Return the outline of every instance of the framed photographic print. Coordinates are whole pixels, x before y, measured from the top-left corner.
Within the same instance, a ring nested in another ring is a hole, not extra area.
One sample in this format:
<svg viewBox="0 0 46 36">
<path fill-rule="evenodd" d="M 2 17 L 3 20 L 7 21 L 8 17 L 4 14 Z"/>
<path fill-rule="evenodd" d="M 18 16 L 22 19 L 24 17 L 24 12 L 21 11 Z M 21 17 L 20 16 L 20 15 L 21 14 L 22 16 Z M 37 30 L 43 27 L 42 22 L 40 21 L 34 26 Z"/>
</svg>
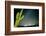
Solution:
<svg viewBox="0 0 46 36">
<path fill-rule="evenodd" d="M 44 4 L 45 3 L 41 3 L 29 2 L 23 2 L 11 1 L 5 1 L 5 34 L 8 35 L 12 35 L 23 34 L 27 34 L 40 33 L 44 33 L 45 31 L 45 20 L 44 22 L 45 18 L 45 13 L 44 15 L 45 11 L 44 7 L 45 9 Z"/>
</svg>

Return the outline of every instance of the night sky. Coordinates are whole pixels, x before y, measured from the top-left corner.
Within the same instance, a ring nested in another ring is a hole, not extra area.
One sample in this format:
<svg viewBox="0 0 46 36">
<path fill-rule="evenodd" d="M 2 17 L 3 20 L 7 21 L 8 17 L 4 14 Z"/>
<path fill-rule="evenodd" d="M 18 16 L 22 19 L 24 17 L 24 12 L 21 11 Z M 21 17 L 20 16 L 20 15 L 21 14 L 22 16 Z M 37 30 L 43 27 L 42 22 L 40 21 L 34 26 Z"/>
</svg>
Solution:
<svg viewBox="0 0 46 36">
<path fill-rule="evenodd" d="M 39 9 L 23 9 L 23 12 L 22 15 L 24 15 L 24 17 L 19 26 L 17 27 L 34 27 L 39 26 Z M 22 9 L 16 8 L 14 8 L 14 23 L 15 25 L 16 15 L 18 11 L 19 13 Z"/>
</svg>

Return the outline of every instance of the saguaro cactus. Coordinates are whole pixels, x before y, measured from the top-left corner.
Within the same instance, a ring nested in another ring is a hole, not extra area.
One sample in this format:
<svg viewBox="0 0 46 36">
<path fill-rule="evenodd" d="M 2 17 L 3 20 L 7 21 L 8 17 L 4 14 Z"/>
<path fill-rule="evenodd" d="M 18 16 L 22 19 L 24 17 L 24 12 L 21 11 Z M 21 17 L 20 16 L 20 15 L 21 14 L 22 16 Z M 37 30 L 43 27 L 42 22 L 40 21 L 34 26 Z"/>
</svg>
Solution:
<svg viewBox="0 0 46 36">
<path fill-rule="evenodd" d="M 17 27 L 20 23 L 20 22 L 24 17 L 24 15 L 22 15 L 23 9 L 22 9 L 19 14 L 19 11 L 16 15 L 15 27 Z"/>
</svg>

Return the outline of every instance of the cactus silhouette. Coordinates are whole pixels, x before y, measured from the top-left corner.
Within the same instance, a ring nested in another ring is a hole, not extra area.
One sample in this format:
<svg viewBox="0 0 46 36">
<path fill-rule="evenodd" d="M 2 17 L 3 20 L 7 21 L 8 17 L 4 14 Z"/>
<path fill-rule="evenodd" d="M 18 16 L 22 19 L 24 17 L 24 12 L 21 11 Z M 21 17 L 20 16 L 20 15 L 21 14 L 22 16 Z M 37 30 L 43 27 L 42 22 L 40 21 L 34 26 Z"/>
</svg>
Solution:
<svg viewBox="0 0 46 36">
<path fill-rule="evenodd" d="M 19 14 L 19 11 L 16 15 L 15 27 L 17 27 L 20 23 L 20 22 L 24 17 L 24 15 L 22 15 L 23 9 L 22 9 Z"/>
</svg>

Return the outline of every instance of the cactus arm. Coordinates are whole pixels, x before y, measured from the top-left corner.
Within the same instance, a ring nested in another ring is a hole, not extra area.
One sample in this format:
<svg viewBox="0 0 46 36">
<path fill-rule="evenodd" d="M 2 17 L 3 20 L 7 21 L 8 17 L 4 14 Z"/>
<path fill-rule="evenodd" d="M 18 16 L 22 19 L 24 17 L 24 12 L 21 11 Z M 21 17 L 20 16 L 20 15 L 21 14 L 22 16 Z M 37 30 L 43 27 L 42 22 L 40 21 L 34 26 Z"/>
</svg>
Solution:
<svg viewBox="0 0 46 36">
<path fill-rule="evenodd" d="M 24 17 L 24 14 L 20 19 L 21 21 Z"/>
<path fill-rule="evenodd" d="M 20 17 L 21 17 L 23 10 L 23 8 L 20 12 Z"/>
<path fill-rule="evenodd" d="M 19 16 L 19 11 L 16 15 L 16 19 L 20 19 L 18 18 Z"/>
</svg>

